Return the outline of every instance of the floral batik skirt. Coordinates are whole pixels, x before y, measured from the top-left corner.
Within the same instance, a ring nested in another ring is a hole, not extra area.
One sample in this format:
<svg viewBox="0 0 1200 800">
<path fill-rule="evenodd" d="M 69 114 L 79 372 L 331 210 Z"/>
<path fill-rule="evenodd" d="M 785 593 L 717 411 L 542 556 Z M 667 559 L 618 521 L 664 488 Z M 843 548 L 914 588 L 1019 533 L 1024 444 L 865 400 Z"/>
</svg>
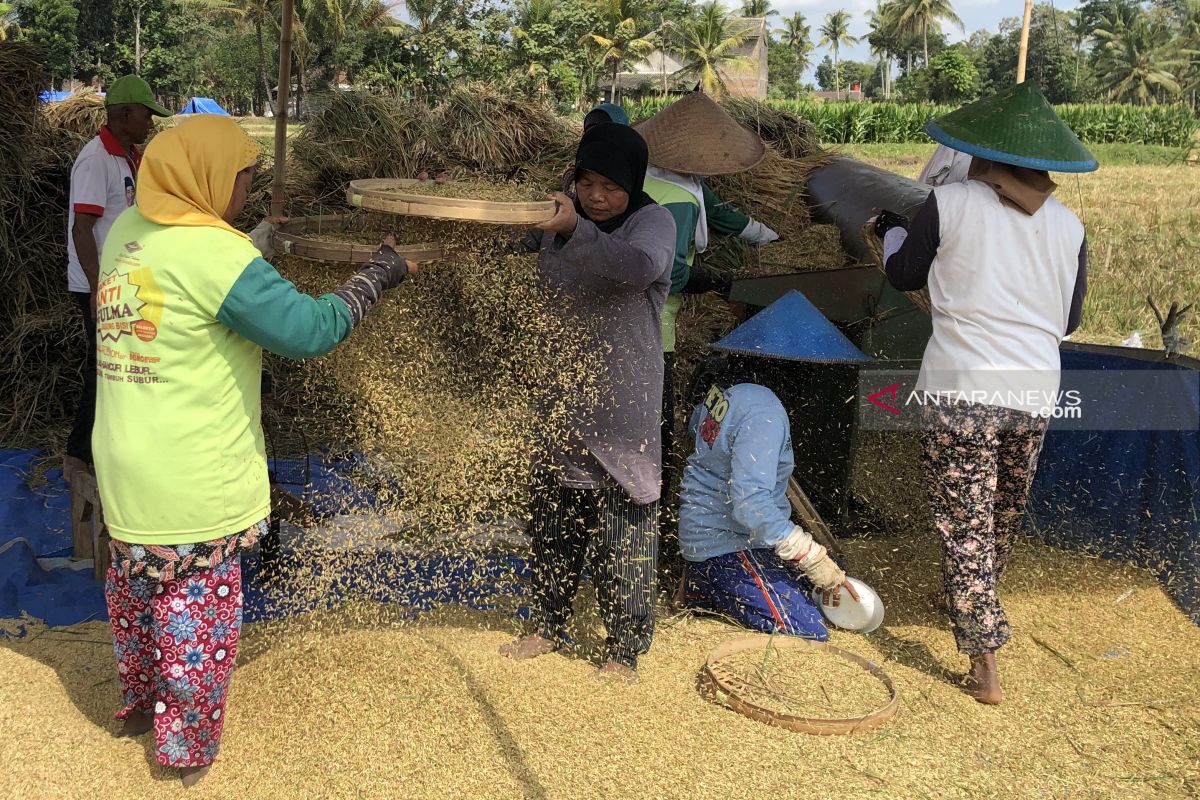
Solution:
<svg viewBox="0 0 1200 800">
<path fill-rule="evenodd" d="M 112 542 L 112 563 L 107 576 L 105 590 L 124 702 L 116 718 L 124 719 L 136 711 L 153 715 L 157 760 L 168 767 L 191 767 L 212 764 L 217 754 L 242 621 L 241 551 L 252 547 L 267 530 L 265 519 L 243 532 L 209 542 L 168 547 Z"/>
<path fill-rule="evenodd" d="M 1011 638 L 1011 628 L 997 596 L 997 585 L 1008 560 L 1019 529 L 1048 421 L 1017 410 L 987 405 L 954 404 L 924 407 L 925 422 L 922 434 L 923 457 L 929 481 L 929 500 L 933 523 L 943 545 L 943 574 L 947 601 L 959 651 L 974 655 L 995 652 Z"/>
</svg>

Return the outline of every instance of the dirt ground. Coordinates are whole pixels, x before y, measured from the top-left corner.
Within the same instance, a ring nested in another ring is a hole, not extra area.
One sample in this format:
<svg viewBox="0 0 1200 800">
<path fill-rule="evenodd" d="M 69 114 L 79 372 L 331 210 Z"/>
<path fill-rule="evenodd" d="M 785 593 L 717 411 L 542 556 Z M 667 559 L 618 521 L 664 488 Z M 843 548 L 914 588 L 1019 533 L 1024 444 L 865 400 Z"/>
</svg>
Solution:
<svg viewBox="0 0 1200 800">
<path fill-rule="evenodd" d="M 585 653 L 557 654 L 521 664 L 501 658 L 496 649 L 517 630 L 509 614 L 443 609 L 413 624 L 387 608 L 360 607 L 247 627 L 220 756 L 210 776 L 188 796 L 268 798 L 724 798 L 834 796 L 845 798 L 1107 798 L 1200 796 L 1200 630 L 1175 608 L 1150 576 L 1140 571 L 1023 542 L 1004 582 L 1003 595 L 1016 635 L 1000 655 L 1008 701 L 997 708 L 978 706 L 954 685 L 964 667 L 945 621 L 928 601 L 938 580 L 936 552 L 925 538 L 909 535 L 848 542 L 852 570 L 878 588 L 889 606 L 886 626 L 868 637 L 835 632 L 833 642 L 872 659 L 894 678 L 901 695 L 901 711 L 878 732 L 818 738 L 758 724 L 699 697 L 696 677 L 709 649 L 738 632 L 722 621 L 663 613 L 653 649 L 642 661 L 640 684 L 629 687 L 596 684 Z M 114 739 L 119 696 L 107 627 L 95 622 L 67 629 L 34 628 L 23 638 L 0 638 L 0 796 L 18 798 L 150 798 L 177 792 L 176 774 L 153 764 L 151 742 Z M 585 597 L 577 621 L 582 649 L 599 639 L 599 626 Z"/>
</svg>

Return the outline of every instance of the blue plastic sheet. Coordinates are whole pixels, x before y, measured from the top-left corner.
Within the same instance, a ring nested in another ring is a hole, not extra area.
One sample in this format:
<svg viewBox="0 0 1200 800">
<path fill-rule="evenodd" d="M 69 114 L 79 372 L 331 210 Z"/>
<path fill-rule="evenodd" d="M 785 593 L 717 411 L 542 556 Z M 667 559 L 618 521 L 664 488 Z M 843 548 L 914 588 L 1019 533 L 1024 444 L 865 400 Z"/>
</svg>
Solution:
<svg viewBox="0 0 1200 800">
<path fill-rule="evenodd" d="M 417 556 L 386 550 L 363 552 L 361 569 L 341 569 L 323 597 L 290 590 L 286 578 L 287 568 L 302 563 L 302 574 L 320 574 L 320 553 L 284 549 L 282 555 L 283 579 L 264 588 L 259 578 L 259 554 L 243 556 L 243 587 L 247 621 L 275 619 L 319 608 L 330 608 L 351 597 L 398 605 L 416 614 L 450 602 L 488 609 L 501 597 L 520 597 L 528 564 L 517 555 L 493 553 Z M 29 487 L 30 470 L 38 454 L 34 451 L 0 450 L 0 619 L 14 619 L 28 615 L 54 627 L 107 619 L 102 583 L 93 578 L 90 560 L 72 565 L 68 491 L 59 469 L 47 470 L 45 483 L 36 490 Z M 344 473 L 366 468 L 360 457 L 352 456 L 332 462 L 313 459 L 310 484 L 302 491 L 320 516 L 368 511 L 378 503 L 374 494 L 355 485 Z M 280 475 L 297 474 L 293 464 L 273 464 Z"/>
<path fill-rule="evenodd" d="M 1030 499 L 1030 522 L 1037 535 L 1053 545 L 1148 567 L 1156 573 L 1164 588 L 1195 623 L 1200 624 L 1200 433 L 1196 431 L 1094 431 L 1068 430 L 1052 421 L 1042 452 Z M 1062 389 L 1074 389 L 1072 372 L 1098 370 L 1177 370 L 1186 368 L 1103 353 L 1062 350 Z M 1179 417 L 1200 407 L 1195 381 L 1180 381 L 1174 390 L 1155 399 L 1156 404 L 1178 404 Z M 1114 392 L 1106 401 L 1130 405 L 1129 415 L 1146 415 L 1145 405 L 1136 393 L 1124 397 Z"/>
<path fill-rule="evenodd" d="M 210 98 L 198 97 L 194 97 L 177 113 L 182 114 L 213 114 L 226 116 L 230 116 L 229 113 L 214 100 Z"/>
</svg>

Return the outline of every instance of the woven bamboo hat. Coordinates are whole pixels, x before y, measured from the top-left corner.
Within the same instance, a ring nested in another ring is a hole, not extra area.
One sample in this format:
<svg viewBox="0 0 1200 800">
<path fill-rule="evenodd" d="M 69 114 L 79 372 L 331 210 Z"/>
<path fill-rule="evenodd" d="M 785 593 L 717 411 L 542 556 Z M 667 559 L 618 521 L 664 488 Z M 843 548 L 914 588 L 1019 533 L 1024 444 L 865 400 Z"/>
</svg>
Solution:
<svg viewBox="0 0 1200 800">
<path fill-rule="evenodd" d="M 660 168 L 688 175 L 711 176 L 731 174 L 747 170 L 759 164 L 767 149 L 759 136 L 741 125 L 715 101 L 700 92 L 692 92 L 635 127 L 648 143 L 650 164 Z"/>
<path fill-rule="evenodd" d="M 955 150 L 1001 163 L 1038 170 L 1081 173 L 1098 169 L 1098 162 L 1068 126 L 1059 118 L 1035 83 L 1025 82 L 1011 87 L 993 96 L 980 100 L 926 123 L 925 130 L 932 139 Z"/>
</svg>

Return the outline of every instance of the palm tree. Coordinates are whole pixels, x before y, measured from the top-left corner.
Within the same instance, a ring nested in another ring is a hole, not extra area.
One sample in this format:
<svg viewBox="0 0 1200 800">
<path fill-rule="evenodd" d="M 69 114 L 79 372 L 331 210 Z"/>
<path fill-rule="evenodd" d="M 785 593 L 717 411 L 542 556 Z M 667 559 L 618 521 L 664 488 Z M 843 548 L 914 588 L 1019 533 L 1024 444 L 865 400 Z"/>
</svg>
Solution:
<svg viewBox="0 0 1200 800">
<path fill-rule="evenodd" d="M 16 19 L 16 9 L 13 4 L 5 2 L 0 2 L 0 41 L 4 41 L 8 40 L 10 28 L 15 27 Z"/>
<path fill-rule="evenodd" d="M 424 35 L 429 33 L 447 16 L 450 9 L 446 0 L 404 0 L 403 4 L 414 23 L 415 31 L 419 34 Z"/>
<path fill-rule="evenodd" d="M 1118 21 L 1109 21 L 1095 31 L 1099 44 L 1099 54 L 1096 64 L 1098 80 L 1114 100 L 1148 105 L 1156 103 L 1165 96 L 1181 93 L 1181 88 L 1171 70 L 1184 66 L 1185 60 L 1168 53 L 1169 42 L 1165 31 L 1149 23 L 1140 15 L 1130 26 Z"/>
<path fill-rule="evenodd" d="M 726 77 L 728 69 L 746 66 L 750 60 L 744 56 L 736 54 L 736 50 L 746 42 L 752 31 L 749 26 L 732 19 L 718 0 L 711 0 L 697 8 L 695 15 L 680 26 L 675 45 L 676 52 L 681 56 L 682 64 L 678 74 L 697 78 L 703 93 L 719 96 L 727 92 Z"/>
<path fill-rule="evenodd" d="M 921 32 L 924 58 L 923 64 L 928 65 L 929 61 L 928 42 L 928 32 L 931 26 L 936 30 L 940 20 L 949 21 L 965 31 L 964 24 L 953 9 L 950 0 L 895 0 L 897 7 L 897 16 L 896 21 L 899 29 L 914 32 Z"/>
<path fill-rule="evenodd" d="M 773 8 L 771 0 L 742 0 L 741 7 L 740 16 L 747 18 L 766 18 L 772 16 L 777 16 L 779 12 Z"/>
<path fill-rule="evenodd" d="M 543 57 L 547 49 L 538 39 L 538 25 L 543 31 L 552 24 L 551 19 L 555 4 L 553 0 L 518 0 L 515 6 L 516 19 L 511 30 L 513 48 L 522 62 L 525 76 L 535 81 L 539 91 L 544 88 L 548 69 Z"/>
<path fill-rule="evenodd" d="M 869 45 L 871 54 L 879 58 L 881 81 L 886 99 L 891 97 L 891 62 L 896 53 L 898 36 L 898 9 L 895 0 L 877 0 L 876 8 L 866 14 L 871 29 L 866 38 Z"/>
<path fill-rule="evenodd" d="M 799 12 L 795 12 L 792 16 L 784 19 L 784 28 L 782 34 L 782 42 L 794 51 L 797 57 L 799 69 L 803 72 L 808 69 L 810 62 L 809 56 L 812 50 L 811 35 L 811 27 L 806 21 L 805 17 Z"/>
<path fill-rule="evenodd" d="M 279 11 L 276 0 L 236 0 L 229 9 L 233 16 L 237 17 L 237 24 L 240 29 L 252 28 L 255 32 L 259 75 L 265 95 L 266 106 L 274 112 L 274 103 L 272 99 L 267 73 L 265 50 L 264 29 L 269 26 L 274 30 L 278 30 L 278 23 L 276 15 Z"/>
<path fill-rule="evenodd" d="M 835 75 L 835 87 L 840 100 L 840 80 L 839 57 L 840 47 L 844 45 L 849 46 L 855 44 L 859 39 L 849 34 L 850 14 L 842 9 L 826 15 L 824 22 L 819 30 L 822 38 L 818 42 L 818 47 L 828 47 L 831 51 L 833 56 Z"/>
<path fill-rule="evenodd" d="M 645 32 L 638 20 L 647 14 L 642 0 L 596 0 L 601 14 L 600 29 L 581 37 L 581 44 L 597 47 L 599 60 L 611 69 L 612 89 L 612 102 L 619 102 L 618 76 L 622 66 L 636 62 L 651 53 L 655 46 L 654 34 Z"/>
</svg>

